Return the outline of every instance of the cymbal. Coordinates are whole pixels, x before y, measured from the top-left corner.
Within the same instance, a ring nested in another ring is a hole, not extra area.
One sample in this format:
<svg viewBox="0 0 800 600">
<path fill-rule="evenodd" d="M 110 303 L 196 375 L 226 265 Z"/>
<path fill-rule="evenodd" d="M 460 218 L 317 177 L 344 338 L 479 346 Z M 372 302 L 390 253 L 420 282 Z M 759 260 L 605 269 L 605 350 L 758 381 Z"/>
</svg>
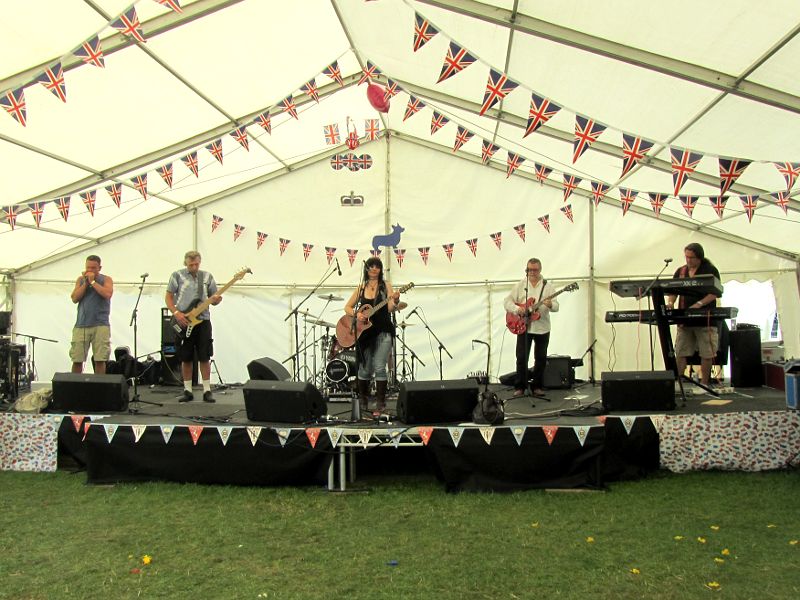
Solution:
<svg viewBox="0 0 800 600">
<path fill-rule="evenodd" d="M 305 321 L 312 324 L 313 325 L 317 325 L 329 328 L 334 328 L 336 325 L 332 323 L 319 319 L 310 319 L 306 318 Z"/>
<path fill-rule="evenodd" d="M 309 318 L 314 319 L 319 319 L 319 317 L 310 313 L 307 309 L 298 313 L 303 315 L 305 320 L 309 320 Z"/>
<path fill-rule="evenodd" d="M 344 298 L 333 294 L 329 294 L 327 295 L 318 295 L 317 297 L 324 300 L 329 301 L 342 301 L 345 299 Z"/>
<path fill-rule="evenodd" d="M 405 328 L 411 326 L 415 326 L 418 324 L 414 323 L 409 323 L 405 321 L 404 321 L 397 325 L 400 327 Z"/>
<path fill-rule="evenodd" d="M 396 307 L 398 311 L 399 310 L 403 310 L 408 307 L 408 303 L 404 302 L 399 302 Z"/>
</svg>

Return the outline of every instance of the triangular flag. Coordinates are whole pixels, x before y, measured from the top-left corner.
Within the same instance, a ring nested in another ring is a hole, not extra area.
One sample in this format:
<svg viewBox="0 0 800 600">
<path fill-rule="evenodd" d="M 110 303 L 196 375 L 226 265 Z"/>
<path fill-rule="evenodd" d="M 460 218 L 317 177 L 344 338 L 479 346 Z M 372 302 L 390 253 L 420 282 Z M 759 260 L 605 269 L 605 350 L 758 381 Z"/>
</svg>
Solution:
<svg viewBox="0 0 800 600">
<path fill-rule="evenodd" d="M 660 433 L 664 423 L 665 419 L 665 415 L 650 415 L 650 419 L 653 426 L 656 432 Z"/>
<path fill-rule="evenodd" d="M 752 221 L 757 204 L 758 200 L 758 195 L 749 195 L 747 196 L 740 196 L 741 201 L 744 209 L 748 217 L 748 221 L 752 223 Z"/>
<path fill-rule="evenodd" d="M 593 119 L 580 115 L 576 115 L 573 146 L 573 157 L 572 161 L 573 165 L 577 160 L 599 137 L 606 129 L 606 126 L 596 123 Z"/>
<path fill-rule="evenodd" d="M 475 62 L 477 59 L 466 50 L 451 40 L 448 49 L 440 75 L 437 81 L 439 83 L 460 72 Z"/>
<path fill-rule="evenodd" d="M 474 133 L 459 125 L 457 131 L 453 149 L 453 153 L 457 151 L 474 136 Z"/>
<path fill-rule="evenodd" d="M 549 214 L 547 214 L 540 217 L 538 217 L 538 220 L 545 230 L 549 233 L 550 233 L 550 229 Z"/>
<path fill-rule="evenodd" d="M 636 416 L 629 415 L 627 416 L 623 416 L 619 417 L 625 429 L 627 434 L 629 434 L 636 420 Z"/>
<path fill-rule="evenodd" d="M 96 201 L 96 190 L 88 190 L 90 191 L 83 192 L 79 194 L 83 202 L 91 216 L 94 216 L 94 213 Z"/>
<path fill-rule="evenodd" d="M 496 430 L 494 427 L 484 426 L 479 427 L 479 432 L 481 436 L 484 440 L 487 445 L 491 445 L 492 438 Z"/>
<path fill-rule="evenodd" d="M 428 426 L 424 427 L 418 427 L 418 433 L 423 442 L 424 445 L 427 446 L 433 432 L 433 427 Z"/>
<path fill-rule="evenodd" d="M 132 424 L 131 427 L 134 437 L 134 442 L 137 443 L 139 442 L 147 427 L 147 425 L 141 424 Z"/>
<path fill-rule="evenodd" d="M 440 32 L 418 13 L 415 12 L 415 22 L 413 42 L 413 51 L 416 52 L 435 36 Z"/>
<path fill-rule="evenodd" d="M 722 219 L 725 206 L 727 202 L 728 198 L 727 196 L 709 196 L 709 201 L 714 209 L 719 218 Z"/>
<path fill-rule="evenodd" d="M 623 133 L 623 167 L 620 177 L 624 177 L 627 174 L 642 160 L 649 150 L 653 147 L 654 143 L 639 137 Z"/>
<path fill-rule="evenodd" d="M 554 439 L 556 435 L 559 428 L 558 426 L 542 426 L 542 431 L 548 443 L 548 445 L 552 445 Z"/>
<path fill-rule="evenodd" d="M 359 443 L 365 448 L 368 446 L 373 434 L 373 429 L 359 429 L 358 431 Z"/>
<path fill-rule="evenodd" d="M 719 158 L 720 188 L 720 194 L 724 195 L 737 180 L 752 162 L 734 158 Z"/>
<path fill-rule="evenodd" d="M 571 195 L 578 187 L 582 180 L 574 175 L 563 173 L 563 199 L 565 203 Z"/>
<path fill-rule="evenodd" d="M 62 65 L 60 61 L 50 67 L 46 68 L 44 72 L 34 80 L 40 83 L 47 89 L 63 102 L 66 102 L 66 91 Z"/>
<path fill-rule="evenodd" d="M 620 199 L 622 204 L 622 208 L 623 216 L 625 216 L 630 207 L 635 200 L 638 194 L 637 190 L 619 187 Z"/>
<path fill-rule="evenodd" d="M 305 430 L 306 436 L 310 443 L 312 448 L 315 448 L 318 439 L 322 428 L 308 428 Z"/>
<path fill-rule="evenodd" d="M 537 130 L 560 110 L 561 106 L 557 105 L 546 98 L 534 94 L 532 94 L 528 120 L 523 138 Z"/>
<path fill-rule="evenodd" d="M 105 432 L 107 440 L 109 444 L 112 442 L 113 438 L 116 433 L 118 428 L 116 424 L 103 424 L 103 428 Z"/>
<path fill-rule="evenodd" d="M 73 53 L 74 55 L 79 57 L 85 64 L 89 64 L 100 68 L 104 68 L 104 56 L 98 35 L 96 35 L 84 42 Z"/>
<path fill-rule="evenodd" d="M 291 433 L 291 429 L 277 429 L 276 432 L 280 443 L 282 447 L 285 445 Z"/>
<path fill-rule="evenodd" d="M 341 438 L 343 434 L 343 429 L 339 428 L 326 428 L 333 448 L 336 448 L 338 443 Z"/>
<path fill-rule="evenodd" d="M 136 41 L 144 43 L 145 39 L 143 36 L 140 23 L 134 6 L 132 6 L 116 19 L 109 23 L 111 27 L 130 37 L 134 38 Z"/>
<path fill-rule="evenodd" d="M 459 444 L 463 436 L 464 431 L 464 427 L 447 427 L 450 434 L 451 439 L 453 443 L 454 447 L 458 447 Z"/>
<path fill-rule="evenodd" d="M 591 429 L 589 426 L 573 426 L 573 430 L 581 446 L 583 447 Z"/>
<path fill-rule="evenodd" d="M 170 426 L 161 425 L 160 428 L 165 444 L 168 444 L 174 431 L 174 427 Z"/>
<path fill-rule="evenodd" d="M 521 446 L 521 443 L 526 431 L 527 426 L 514 426 L 510 428 L 510 429 L 518 445 Z"/>
<path fill-rule="evenodd" d="M 597 207 L 604 197 L 610 188 L 610 186 L 606 184 L 599 182 L 595 181 L 591 181 L 592 195 L 595 207 Z"/>
<path fill-rule="evenodd" d="M 522 164 L 525 160 L 525 158 L 515 153 L 508 151 L 507 154 L 507 178 L 517 170 Z"/>
<path fill-rule="evenodd" d="M 165 183 L 171 189 L 173 185 L 173 165 L 171 162 L 163 165 L 157 168 L 156 170 L 159 175 Z"/>
<path fill-rule="evenodd" d="M 262 428 L 261 426 L 247 426 L 246 430 L 252 446 L 255 447 L 260 435 Z"/>
<path fill-rule="evenodd" d="M 478 114 L 482 116 L 499 101 L 504 99 L 509 94 L 518 87 L 518 83 L 508 78 L 506 74 L 500 72 L 490 68 L 487 84 L 482 104 Z"/>
<path fill-rule="evenodd" d="M 193 426 L 187 426 L 189 432 L 194 445 L 196 446 L 199 439 L 205 427 L 201 425 L 195 425 Z"/>
<path fill-rule="evenodd" d="M 217 431 L 224 446 L 226 446 L 231 434 L 233 427 L 227 426 L 218 426 Z"/>
<path fill-rule="evenodd" d="M 674 188 L 673 195 L 677 196 L 680 190 L 688 178 L 694 171 L 702 158 L 702 154 L 679 148 L 671 147 L 670 150 Z"/>
</svg>

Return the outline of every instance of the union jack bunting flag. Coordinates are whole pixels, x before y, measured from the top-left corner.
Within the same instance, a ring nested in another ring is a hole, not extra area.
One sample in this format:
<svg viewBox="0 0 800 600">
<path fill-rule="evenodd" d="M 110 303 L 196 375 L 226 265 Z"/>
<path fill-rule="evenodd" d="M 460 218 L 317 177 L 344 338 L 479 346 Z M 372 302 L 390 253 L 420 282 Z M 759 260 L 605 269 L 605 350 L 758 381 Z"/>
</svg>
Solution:
<svg viewBox="0 0 800 600">
<path fill-rule="evenodd" d="M 540 183 L 544 182 L 552 171 L 552 168 L 550 168 L 545 165 L 537 163 L 534 163 L 534 167 L 535 175 L 537 179 Z"/>
<path fill-rule="evenodd" d="M 497 232 L 495 233 L 491 233 L 490 236 L 493 241 L 498 249 L 499 250 L 501 249 L 502 241 L 502 232 Z"/>
<path fill-rule="evenodd" d="M 193 172 L 196 177 L 199 177 L 198 166 L 198 158 L 197 151 L 193 151 L 181 158 L 182 162 Z"/>
<path fill-rule="evenodd" d="M 367 154 L 363 154 L 357 158 L 357 163 L 360 169 L 365 170 L 371 168 L 373 163 L 371 155 Z"/>
<path fill-rule="evenodd" d="M 450 120 L 448 118 L 435 110 L 433 112 L 431 123 L 431 127 L 430 131 L 432 135 L 447 124 Z"/>
<path fill-rule="evenodd" d="M 66 90 L 64 77 L 63 73 L 62 64 L 59 62 L 48 68 L 34 80 L 40 83 L 47 89 L 64 102 L 66 102 Z"/>
<path fill-rule="evenodd" d="M 743 207 L 747 215 L 749 222 L 752 222 L 758 199 L 758 195 L 746 195 L 740 197 Z"/>
<path fill-rule="evenodd" d="M 577 160 L 598 138 L 605 130 L 606 126 L 597 123 L 592 119 L 580 115 L 576 115 L 573 149 L 573 165 Z"/>
<path fill-rule="evenodd" d="M 336 247 L 327 247 L 326 245 L 325 250 L 327 262 L 330 265 L 334 257 L 336 251 Z"/>
<path fill-rule="evenodd" d="M 4 212 L 7 220 L 12 230 L 15 228 L 16 221 L 18 214 L 16 210 L 16 206 L 12 205 L 11 206 L 7 206 L 3 208 L 3 212 Z"/>
<path fill-rule="evenodd" d="M 352 267 L 357 256 L 358 250 L 356 249 L 347 249 L 346 251 L 347 253 L 350 266 Z"/>
<path fill-rule="evenodd" d="M 445 244 L 442 246 L 450 262 L 452 262 L 453 249 L 454 245 L 455 244 L 451 243 L 449 244 Z"/>
<path fill-rule="evenodd" d="M 24 92 L 24 88 L 21 87 L 15 90 L 10 90 L 0 97 L 0 104 L 6 111 L 10 115 L 19 123 L 23 126 L 26 126 L 26 102 Z"/>
<path fill-rule="evenodd" d="M 333 170 L 338 171 L 342 169 L 345 165 L 344 164 L 343 155 L 340 154 L 336 154 L 331 157 L 330 162 L 331 166 Z"/>
<path fill-rule="evenodd" d="M 362 70 L 362 75 L 357 84 L 359 86 L 363 83 L 367 81 L 377 78 L 382 72 L 371 62 L 367 60 L 366 66 Z"/>
<path fill-rule="evenodd" d="M 459 125 L 457 131 L 454 144 L 453 151 L 454 153 L 458 150 L 473 137 L 474 133 Z"/>
<path fill-rule="evenodd" d="M 119 208 L 121 207 L 122 184 L 118 183 L 113 183 L 105 187 L 105 189 L 116 206 Z"/>
<path fill-rule="evenodd" d="M 681 188 L 687 180 L 689 175 L 693 173 L 702 158 L 702 154 L 678 148 L 671 147 L 670 150 L 674 188 L 673 194 L 677 196 Z"/>
<path fill-rule="evenodd" d="M 111 27 L 118 30 L 125 35 L 129 36 L 140 42 L 145 42 L 141 29 L 141 26 L 134 6 L 131 6 L 127 11 L 122 14 L 115 20 L 110 23 Z"/>
<path fill-rule="evenodd" d="M 359 167 L 357 159 L 354 153 L 347 153 L 340 155 L 342 160 L 345 167 L 352 171 L 357 171 Z"/>
<path fill-rule="evenodd" d="M 155 169 L 162 179 L 168 186 L 171 189 L 173 185 L 173 163 L 168 163 Z"/>
<path fill-rule="evenodd" d="M 91 216 L 94 216 L 96 201 L 96 190 L 88 190 L 90 191 L 83 192 L 79 194 L 83 202 Z"/>
<path fill-rule="evenodd" d="M 778 205 L 783 209 L 784 213 L 788 215 L 789 191 L 782 191 L 769 194 L 775 201 L 777 205 Z"/>
<path fill-rule="evenodd" d="M 526 159 L 515 153 L 508 151 L 507 156 L 507 178 L 509 178 L 511 174 L 519 168 Z"/>
<path fill-rule="evenodd" d="M 653 147 L 654 143 L 650 141 L 634 135 L 623 133 L 623 165 L 620 177 L 623 177 L 644 158 L 648 151 Z"/>
<path fill-rule="evenodd" d="M 476 58 L 456 43 L 451 41 L 449 45 L 448 49 L 440 75 L 437 81 L 439 83 L 460 72 L 475 62 Z"/>
<path fill-rule="evenodd" d="M 88 40 L 82 43 L 80 47 L 75 50 L 73 54 L 81 58 L 84 63 L 96 66 L 100 68 L 104 68 L 104 56 L 99 38 L 97 34 Z"/>
<path fill-rule="evenodd" d="M 699 198 L 699 196 L 687 195 L 682 195 L 678 197 L 687 215 L 691 218 L 694 209 Z"/>
<path fill-rule="evenodd" d="M 571 206 L 571 204 L 568 204 L 565 206 L 560 207 L 560 211 L 568 218 L 570 222 L 574 222 L 573 217 L 573 212 Z"/>
<path fill-rule="evenodd" d="M 247 131 L 245 126 L 242 126 L 235 129 L 228 134 L 235 139 L 245 150 L 249 152 L 249 143 Z"/>
<path fill-rule="evenodd" d="M 212 222 L 211 229 L 212 233 L 216 231 L 224 219 L 223 217 L 216 215 L 212 215 Z"/>
<path fill-rule="evenodd" d="M 413 51 L 416 52 L 418 50 L 439 33 L 438 29 L 431 25 L 429 21 L 421 16 L 420 14 L 415 12 L 415 23 L 413 43 Z"/>
<path fill-rule="evenodd" d="M 656 216 L 660 218 L 660 213 L 663 206 L 668 196 L 667 194 L 659 193 L 653 193 L 648 193 L 650 201 L 651 206 Z"/>
<path fill-rule="evenodd" d="M 503 99 L 515 89 L 518 87 L 518 83 L 508 78 L 505 74 L 490 68 L 487 84 L 479 115 L 483 115 L 499 101 Z"/>
<path fill-rule="evenodd" d="M 281 104 L 283 107 L 283 112 L 290 114 L 295 119 L 299 120 L 298 114 L 296 109 L 296 105 L 291 94 L 284 99 L 282 100 Z"/>
<path fill-rule="evenodd" d="M 271 118 L 269 112 L 263 112 L 253 121 L 260 126 L 269 134 L 271 134 Z"/>
<path fill-rule="evenodd" d="M 525 241 L 525 224 L 521 224 L 513 227 L 515 231 L 519 236 L 524 243 Z"/>
<path fill-rule="evenodd" d="M 563 198 L 565 203 L 567 200 L 582 181 L 581 179 L 571 174 L 563 173 Z"/>
<path fill-rule="evenodd" d="M 279 246 L 280 256 L 282 256 L 290 243 L 291 240 L 282 238 L 279 238 Z"/>
<path fill-rule="evenodd" d="M 234 242 L 238 240 L 241 235 L 244 231 L 246 226 L 238 224 L 234 224 L 234 229 L 233 238 Z"/>
<path fill-rule="evenodd" d="M 365 119 L 365 137 L 370 141 L 378 140 L 380 128 L 379 119 Z"/>
<path fill-rule="evenodd" d="M 61 215 L 65 222 L 68 220 L 70 203 L 70 196 L 66 196 L 55 199 L 54 201 Z"/>
<path fill-rule="evenodd" d="M 312 99 L 317 103 L 319 103 L 319 98 L 318 89 L 314 80 L 313 79 L 302 85 L 300 89 L 305 93 Z"/>
<path fill-rule="evenodd" d="M 528 120 L 525 132 L 523 138 L 537 130 L 560 110 L 562 107 L 554 103 L 547 99 L 532 93 Z"/>
<path fill-rule="evenodd" d="M 619 187 L 620 199 L 622 204 L 622 208 L 623 216 L 626 214 L 631 205 L 635 200 L 638 194 L 637 190 Z"/>
<path fill-rule="evenodd" d="M 223 164 L 223 151 L 221 139 L 218 139 L 213 141 L 205 147 L 220 164 Z"/>
<path fill-rule="evenodd" d="M 476 256 L 477 250 L 478 238 L 475 238 L 471 239 L 465 240 L 466 243 L 475 258 Z"/>
<path fill-rule="evenodd" d="M 312 249 L 313 249 L 313 244 L 306 243 L 302 243 L 303 249 L 304 261 L 306 261 L 310 254 Z"/>
<path fill-rule="evenodd" d="M 39 228 L 41 223 L 45 202 L 38 201 L 33 203 L 29 203 L 28 205 L 30 212 L 34 219 L 37 228 Z"/>
<path fill-rule="evenodd" d="M 794 162 L 775 162 L 774 164 L 778 170 L 784 177 L 787 187 L 787 191 L 791 190 L 800 172 L 800 163 Z"/>
<path fill-rule="evenodd" d="M 147 173 L 143 173 L 135 176 L 131 181 L 142 196 L 144 200 L 147 200 Z"/>
<path fill-rule="evenodd" d="M 426 106 L 424 102 L 417 98 L 412 95 L 409 99 L 405 113 L 403 119 L 404 122 L 406 120 L 411 116 Z"/>
<path fill-rule="evenodd" d="M 169 8 L 178 14 L 183 12 L 179 2 L 179 0 L 155 0 L 160 4 Z"/>
<path fill-rule="evenodd" d="M 257 246 L 257 250 L 261 248 L 265 241 L 268 236 L 268 234 L 263 232 L 257 231 L 257 237 L 256 242 Z"/>
<path fill-rule="evenodd" d="M 716 213 L 720 219 L 722 219 L 725 206 L 729 197 L 720 195 L 721 196 L 709 196 L 709 200 Z"/>
<path fill-rule="evenodd" d="M 394 251 L 394 255 L 395 253 L 396 260 L 400 268 L 402 268 L 404 257 L 405 257 L 406 249 L 401 249 L 395 248 Z"/>
<path fill-rule="evenodd" d="M 340 85 L 340 87 L 343 87 L 343 81 L 340 70 L 338 65 L 338 61 L 334 61 L 324 69 L 323 69 L 322 73 L 327 76 Z"/>
<path fill-rule="evenodd" d="M 719 158 L 720 186 L 720 194 L 724 195 L 737 180 L 752 162 L 739 159 Z"/>
<path fill-rule="evenodd" d="M 397 82 L 391 79 L 387 78 L 387 83 L 385 87 L 384 95 L 384 99 L 387 100 L 397 95 L 401 90 Z"/>
<path fill-rule="evenodd" d="M 596 208 L 604 197 L 610 188 L 610 186 L 606 184 L 599 182 L 595 181 L 591 181 L 592 193 L 594 204 Z"/>
<path fill-rule="evenodd" d="M 547 232 L 550 233 L 550 228 L 549 213 L 538 218 L 538 220 Z"/>
<path fill-rule="evenodd" d="M 428 261 L 429 257 L 430 247 L 420 247 L 419 246 L 418 251 L 423 262 L 426 266 L 428 265 Z"/>
<path fill-rule="evenodd" d="M 335 123 L 333 124 L 325 125 L 323 128 L 323 132 L 326 144 L 329 145 L 338 145 L 341 141 L 339 129 L 339 125 Z"/>
<path fill-rule="evenodd" d="M 484 165 L 488 163 L 493 155 L 499 148 L 499 146 L 492 143 L 489 140 L 483 139 L 482 143 L 481 154 L 481 160 Z"/>
<path fill-rule="evenodd" d="M 370 249 L 370 255 L 374 257 L 380 257 L 382 252 L 380 249 L 376 250 L 372 249 L 371 251 Z"/>
</svg>

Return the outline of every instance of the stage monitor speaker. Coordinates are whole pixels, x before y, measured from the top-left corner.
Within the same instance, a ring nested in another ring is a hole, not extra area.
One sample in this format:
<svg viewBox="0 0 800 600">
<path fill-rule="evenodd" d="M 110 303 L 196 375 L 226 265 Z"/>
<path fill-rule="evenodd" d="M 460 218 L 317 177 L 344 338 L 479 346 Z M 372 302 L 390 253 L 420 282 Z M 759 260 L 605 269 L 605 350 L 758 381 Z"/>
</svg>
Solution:
<svg viewBox="0 0 800 600">
<path fill-rule="evenodd" d="M 275 381 L 263 380 L 249 380 L 244 386 L 243 391 L 247 417 L 252 421 L 276 422 L 281 423 L 303 423 L 315 420 L 325 414 L 326 404 L 318 389 L 308 382 Z"/>
<path fill-rule="evenodd" d="M 601 394 L 603 407 L 608 411 L 652 411 L 675 410 L 675 378 L 672 371 L 633 371 L 631 372 L 605 372 L 601 374 Z"/>
<path fill-rule="evenodd" d="M 475 379 L 462 379 L 460 380 L 442 380 L 407 382 L 401 384 L 399 394 L 397 406 L 398 419 L 405 424 L 458 422 L 465 421 L 472 422 L 472 412 L 478 401 L 479 389 Z"/>
<path fill-rule="evenodd" d="M 731 360 L 730 364 L 731 372 L 731 386 L 736 387 L 761 387 L 764 382 L 764 377 L 761 359 L 761 345 L 760 328 L 753 326 L 732 330 L 729 335 Z"/>
<path fill-rule="evenodd" d="M 285 367 L 273 359 L 266 357 L 252 360 L 247 366 L 248 375 L 251 380 L 267 380 L 286 381 L 291 379 L 291 375 Z"/>
<path fill-rule="evenodd" d="M 570 389 L 574 383 L 574 369 L 571 365 L 571 358 L 568 356 L 555 355 L 548 356 L 542 383 L 544 389 Z"/>
<path fill-rule="evenodd" d="M 128 381 L 121 375 L 74 373 L 56 373 L 52 381 L 53 403 L 51 409 L 56 411 L 86 413 L 97 412 L 97 413 L 126 411 L 128 407 Z"/>
</svg>

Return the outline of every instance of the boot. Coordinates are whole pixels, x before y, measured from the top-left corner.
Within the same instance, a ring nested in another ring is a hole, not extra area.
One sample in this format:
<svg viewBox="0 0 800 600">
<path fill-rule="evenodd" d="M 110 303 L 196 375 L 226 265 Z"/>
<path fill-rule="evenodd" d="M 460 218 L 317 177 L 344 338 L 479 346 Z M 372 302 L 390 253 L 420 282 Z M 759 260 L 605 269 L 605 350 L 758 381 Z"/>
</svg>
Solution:
<svg viewBox="0 0 800 600">
<path fill-rule="evenodd" d="M 369 390 L 369 381 L 363 380 L 357 378 L 357 389 L 359 400 L 359 404 L 361 408 L 362 412 L 367 410 Z"/>
<path fill-rule="evenodd" d="M 386 394 L 388 383 L 387 381 L 376 381 L 376 412 L 381 413 L 386 409 Z"/>
</svg>

